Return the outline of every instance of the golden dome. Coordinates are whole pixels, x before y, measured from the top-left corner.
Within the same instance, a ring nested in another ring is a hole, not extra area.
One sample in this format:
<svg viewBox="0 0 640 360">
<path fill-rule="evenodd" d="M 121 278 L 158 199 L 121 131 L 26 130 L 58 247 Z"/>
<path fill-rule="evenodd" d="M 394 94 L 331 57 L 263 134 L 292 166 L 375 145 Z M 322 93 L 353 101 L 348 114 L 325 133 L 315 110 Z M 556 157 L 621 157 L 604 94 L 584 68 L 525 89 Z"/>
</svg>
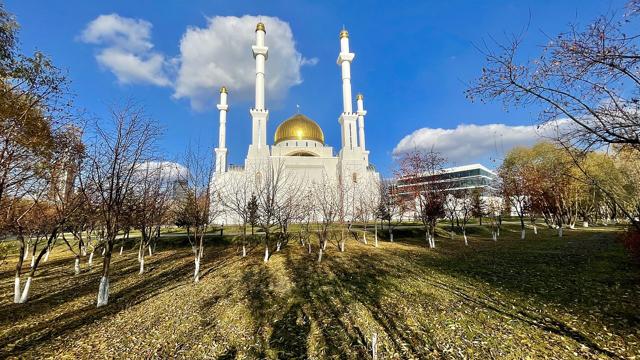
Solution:
<svg viewBox="0 0 640 360">
<path fill-rule="evenodd" d="M 339 37 L 342 38 L 348 38 L 349 36 L 349 34 L 347 30 L 345 29 L 343 29 L 340 33 Z"/>
<path fill-rule="evenodd" d="M 222 93 L 228 93 L 228 91 L 226 87 L 224 86 L 221 87 L 219 92 Z"/>
<path fill-rule="evenodd" d="M 280 142 L 288 140 L 310 140 L 319 142 L 324 144 L 324 136 L 321 128 L 316 122 L 301 114 L 296 114 L 280 124 L 276 130 L 274 138 L 274 144 L 278 144 Z"/>
<path fill-rule="evenodd" d="M 261 22 L 259 22 L 256 26 L 256 30 L 254 31 L 260 31 L 260 30 L 266 33 L 265 25 Z"/>
</svg>

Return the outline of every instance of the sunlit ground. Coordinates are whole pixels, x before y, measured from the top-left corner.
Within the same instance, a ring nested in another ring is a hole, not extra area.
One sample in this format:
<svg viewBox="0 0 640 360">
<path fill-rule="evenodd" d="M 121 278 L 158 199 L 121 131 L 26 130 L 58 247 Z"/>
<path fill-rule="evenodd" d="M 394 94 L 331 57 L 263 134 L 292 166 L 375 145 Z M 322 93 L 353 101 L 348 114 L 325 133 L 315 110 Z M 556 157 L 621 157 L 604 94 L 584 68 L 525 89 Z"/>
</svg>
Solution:
<svg viewBox="0 0 640 360">
<path fill-rule="evenodd" d="M 295 238 L 263 264 L 263 245 L 253 245 L 246 259 L 239 256 L 238 247 L 216 237 L 208 241 L 200 284 L 192 284 L 193 258 L 183 239 L 164 238 L 156 253 L 146 259 L 146 273 L 140 276 L 134 248 L 113 256 L 110 304 L 97 310 L 95 304 L 102 258 L 95 256 L 93 269 L 87 270 L 84 258 L 82 275 L 73 276 L 73 257 L 59 244 L 34 280 L 29 304 L 12 304 L 14 257 L 0 267 L 0 357 L 111 358 L 363 358 L 371 353 L 372 337 L 376 333 L 379 358 L 614 358 L 640 356 L 640 267 L 634 264 L 617 239 L 617 227 L 568 230 L 560 240 L 552 230 L 542 230 L 536 237 L 531 230 L 523 242 L 515 224 L 509 224 L 495 244 L 486 229 L 472 226 L 468 248 L 458 234 L 452 241 L 442 230 L 435 250 L 428 249 L 420 231 L 407 229 L 398 232 L 395 244 L 382 237 L 378 248 L 373 247 L 370 233 L 368 246 L 350 237 L 344 253 L 338 251 L 335 243 L 330 243 L 321 263 L 317 262 L 317 243 L 314 239 L 312 255 Z"/>
</svg>

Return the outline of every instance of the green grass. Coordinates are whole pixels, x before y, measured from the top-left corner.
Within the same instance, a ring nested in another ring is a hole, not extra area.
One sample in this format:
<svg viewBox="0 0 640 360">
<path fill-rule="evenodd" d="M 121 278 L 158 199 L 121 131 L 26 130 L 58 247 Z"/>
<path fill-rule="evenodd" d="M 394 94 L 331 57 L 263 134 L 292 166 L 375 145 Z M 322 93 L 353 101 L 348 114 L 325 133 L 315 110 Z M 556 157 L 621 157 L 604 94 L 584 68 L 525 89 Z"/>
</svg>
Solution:
<svg viewBox="0 0 640 360">
<path fill-rule="evenodd" d="M 229 243 L 233 237 L 209 237 L 201 283 L 192 284 L 193 261 L 190 248 L 182 246 L 181 237 L 164 237 L 158 252 L 146 260 L 147 274 L 137 275 L 136 251 L 129 249 L 121 256 L 113 255 L 110 305 L 96 310 L 95 304 L 101 258 L 96 256 L 93 269 L 73 277 L 73 260 L 62 246 L 58 246 L 35 280 L 30 303 L 23 305 L 11 304 L 14 258 L 0 268 L 0 357 L 111 358 L 367 358 L 372 334 L 377 333 L 379 358 L 628 358 L 640 355 L 640 268 L 634 264 L 617 240 L 618 227 L 567 230 L 562 240 L 546 229 L 521 241 L 516 223 L 508 223 L 496 244 L 484 228 L 470 227 L 470 245 L 465 247 L 460 235 L 451 240 L 444 223 L 434 251 L 427 248 L 419 229 L 397 229 L 394 244 L 382 239 L 378 248 L 350 239 L 343 254 L 331 243 L 321 263 L 317 263 L 317 244 L 312 255 L 294 239 L 264 265 L 262 246 L 252 246 L 248 258 L 239 257 L 237 246 Z"/>
</svg>

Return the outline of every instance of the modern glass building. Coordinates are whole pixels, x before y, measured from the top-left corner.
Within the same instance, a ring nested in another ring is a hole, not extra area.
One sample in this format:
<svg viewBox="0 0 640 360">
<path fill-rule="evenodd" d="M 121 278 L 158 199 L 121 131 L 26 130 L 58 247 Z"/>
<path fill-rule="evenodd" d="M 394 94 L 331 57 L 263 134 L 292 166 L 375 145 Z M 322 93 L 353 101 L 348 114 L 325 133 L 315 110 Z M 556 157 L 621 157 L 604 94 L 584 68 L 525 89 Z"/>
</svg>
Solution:
<svg viewBox="0 0 640 360">
<path fill-rule="evenodd" d="M 472 164 L 461 166 L 448 168 L 437 174 L 431 174 L 409 178 L 397 179 L 396 184 L 399 193 L 403 193 L 403 187 L 415 186 L 426 183 L 437 182 L 442 185 L 441 187 L 443 191 L 452 192 L 468 189 L 479 189 L 487 192 L 495 190 L 497 175 L 492 171 L 480 164 Z"/>
</svg>

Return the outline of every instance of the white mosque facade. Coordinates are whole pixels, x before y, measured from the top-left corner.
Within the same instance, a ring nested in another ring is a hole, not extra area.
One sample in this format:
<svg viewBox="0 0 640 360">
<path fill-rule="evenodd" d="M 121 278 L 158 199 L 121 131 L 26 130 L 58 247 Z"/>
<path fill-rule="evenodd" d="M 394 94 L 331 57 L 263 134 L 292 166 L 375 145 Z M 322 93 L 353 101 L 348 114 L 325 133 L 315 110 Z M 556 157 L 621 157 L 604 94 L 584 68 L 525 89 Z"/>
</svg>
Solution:
<svg viewBox="0 0 640 360">
<path fill-rule="evenodd" d="M 213 204 L 228 204 L 238 200 L 238 192 L 242 192 L 242 197 L 245 202 L 248 193 L 253 194 L 268 190 L 263 187 L 273 185 L 276 175 L 282 183 L 276 198 L 298 196 L 299 200 L 320 206 L 319 202 L 326 202 L 328 198 L 339 199 L 344 216 L 354 218 L 367 206 L 371 209 L 375 205 L 378 194 L 380 176 L 369 162 L 369 152 L 365 145 L 365 119 L 364 98 L 360 93 L 356 97 L 356 108 L 354 112 L 351 85 L 351 63 L 356 55 L 349 50 L 349 35 L 346 30 L 340 31 L 340 51 L 336 62 L 341 67 L 343 110 L 338 119 L 341 135 L 341 146 L 335 155 L 333 147 L 326 145 L 323 131 L 317 123 L 304 115 L 299 113 L 280 123 L 275 132 L 273 145 L 268 143 L 267 128 L 270 113 L 265 104 L 265 64 L 268 58 L 268 48 L 265 42 L 266 30 L 264 24 L 258 23 L 255 30 L 256 42 L 252 49 L 255 62 L 255 106 L 249 110 L 252 123 L 251 140 L 244 166 L 227 166 L 226 128 L 228 107 L 228 93 L 225 87 L 220 88 L 219 119 L 219 137 L 218 146 L 215 150 L 215 172 L 212 179 L 215 197 Z M 212 213 L 214 222 L 230 224 L 240 222 L 238 214 L 221 208 Z"/>
</svg>

